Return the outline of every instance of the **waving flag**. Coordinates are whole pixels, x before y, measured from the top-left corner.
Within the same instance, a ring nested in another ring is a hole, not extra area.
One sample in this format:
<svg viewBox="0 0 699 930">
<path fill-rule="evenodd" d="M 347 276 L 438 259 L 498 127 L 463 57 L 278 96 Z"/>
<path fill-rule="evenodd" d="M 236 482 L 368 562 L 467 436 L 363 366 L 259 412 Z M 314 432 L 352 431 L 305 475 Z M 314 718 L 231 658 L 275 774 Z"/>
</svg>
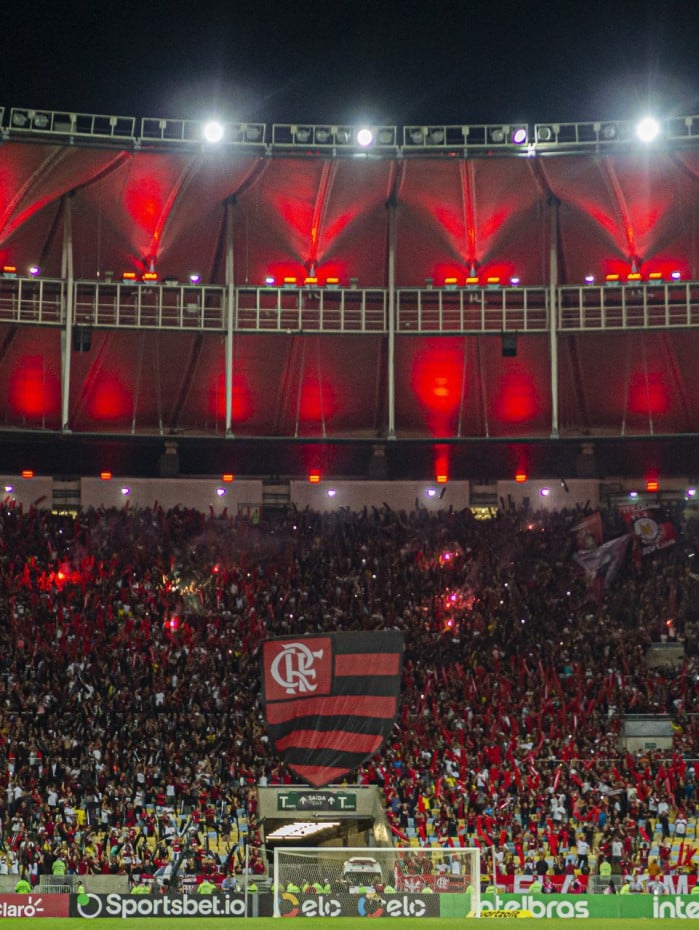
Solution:
<svg viewBox="0 0 699 930">
<path fill-rule="evenodd" d="M 630 505 L 624 505 L 619 508 L 619 512 L 633 534 L 636 546 L 639 548 L 641 555 L 646 555 L 675 544 L 676 540 L 676 534 L 674 526 L 659 507 L 642 503 Z"/>
<path fill-rule="evenodd" d="M 342 777 L 377 752 L 391 731 L 398 707 L 404 637 L 397 631 L 338 633 L 316 636 L 264 640 L 261 656 L 265 722 L 272 744 L 292 771 L 318 788 Z"/>
<path fill-rule="evenodd" d="M 590 583 L 599 587 L 601 591 L 607 590 L 624 561 L 631 536 L 627 534 L 609 541 L 593 549 L 577 551 L 574 555 L 575 561 L 579 564 L 586 574 Z"/>
</svg>

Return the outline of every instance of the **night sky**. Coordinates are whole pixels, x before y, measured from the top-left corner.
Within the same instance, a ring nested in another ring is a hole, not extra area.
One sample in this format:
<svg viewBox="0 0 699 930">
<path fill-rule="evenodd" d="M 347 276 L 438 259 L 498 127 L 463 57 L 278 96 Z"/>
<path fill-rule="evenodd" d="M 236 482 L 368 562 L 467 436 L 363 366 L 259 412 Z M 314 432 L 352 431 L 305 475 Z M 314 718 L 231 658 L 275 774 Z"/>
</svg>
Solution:
<svg viewBox="0 0 699 930">
<path fill-rule="evenodd" d="M 227 119 L 266 121 L 429 123 L 570 120 L 631 117 L 651 107 L 658 116 L 699 113 L 699 3 L 681 0 L 652 3 L 604 2 L 437 2 L 348 0 L 344 3 L 250 1 L 173 3 L 89 2 L 20 2 L 4 21 L 0 84 L 2 105 L 138 116 L 197 118 L 216 113 Z"/>
</svg>

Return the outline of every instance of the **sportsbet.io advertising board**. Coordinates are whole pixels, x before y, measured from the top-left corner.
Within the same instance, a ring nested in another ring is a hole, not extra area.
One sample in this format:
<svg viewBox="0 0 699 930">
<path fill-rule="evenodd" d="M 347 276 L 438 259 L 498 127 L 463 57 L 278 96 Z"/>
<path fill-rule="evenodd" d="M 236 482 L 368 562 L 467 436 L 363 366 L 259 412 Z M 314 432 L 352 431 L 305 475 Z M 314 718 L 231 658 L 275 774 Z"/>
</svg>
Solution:
<svg viewBox="0 0 699 930">
<path fill-rule="evenodd" d="M 239 895 L 154 895 L 88 894 L 75 895 L 55 894 L 0 895 L 0 918 L 20 918 L 65 917 L 91 919 L 102 917 L 129 918 L 166 917 L 208 917 L 235 918 L 249 916 L 271 916 L 273 900 L 271 894 Z M 638 918 L 699 920 L 699 895 L 557 895 L 506 894 L 484 896 L 482 900 L 483 915 L 569 919 L 603 918 L 608 919 Z M 319 917 L 326 920 L 337 917 L 458 917 L 463 918 L 469 915 L 469 894 L 399 894 L 380 897 L 368 895 L 283 895 L 280 902 L 283 917 Z"/>
</svg>

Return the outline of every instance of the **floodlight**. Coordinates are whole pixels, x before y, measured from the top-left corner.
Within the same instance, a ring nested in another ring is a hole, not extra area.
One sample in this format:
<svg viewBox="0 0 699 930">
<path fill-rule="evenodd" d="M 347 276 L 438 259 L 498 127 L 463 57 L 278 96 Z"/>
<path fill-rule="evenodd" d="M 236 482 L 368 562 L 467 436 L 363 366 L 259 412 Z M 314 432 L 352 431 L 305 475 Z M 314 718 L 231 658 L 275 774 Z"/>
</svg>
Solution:
<svg viewBox="0 0 699 930">
<path fill-rule="evenodd" d="M 658 123 L 652 116 L 648 116 L 640 120 L 636 127 L 636 135 L 642 142 L 647 143 L 653 142 L 660 132 L 660 128 Z"/>
<path fill-rule="evenodd" d="M 14 111 L 12 117 L 12 123 L 15 127 L 20 128 L 24 128 L 29 121 L 28 114 L 22 111 Z"/>
<path fill-rule="evenodd" d="M 537 127 L 536 134 L 536 138 L 538 142 L 545 143 L 550 142 L 554 140 L 554 130 L 552 126 L 545 125 Z"/>
<path fill-rule="evenodd" d="M 36 113 L 33 120 L 35 128 L 42 129 L 48 128 L 50 122 L 49 117 L 46 113 Z"/>
<path fill-rule="evenodd" d="M 368 128 L 362 128 L 357 131 L 356 139 L 359 146 L 366 147 L 371 145 L 374 139 L 372 131 Z"/>
<path fill-rule="evenodd" d="M 679 281 L 681 278 L 681 272 L 677 270 L 671 272 L 671 278 L 675 281 Z"/>
<path fill-rule="evenodd" d="M 490 130 L 490 141 L 497 144 L 505 142 L 506 137 L 506 127 L 495 127 Z"/>
<path fill-rule="evenodd" d="M 224 133 L 224 127 L 220 122 L 213 120 L 206 122 L 203 131 L 204 137 L 207 142 L 214 144 L 219 142 L 223 139 Z"/>
<path fill-rule="evenodd" d="M 419 127 L 414 127 L 410 129 L 409 134 L 411 142 L 416 145 L 419 145 L 423 143 L 425 139 L 427 131 L 426 129 Z"/>
<path fill-rule="evenodd" d="M 217 487 L 215 492 L 217 496 L 221 497 L 225 495 L 226 493 L 226 489 L 222 487 Z"/>
<path fill-rule="evenodd" d="M 251 142 L 255 142 L 261 140 L 262 131 L 260 125 L 248 125 L 244 127 L 244 132 L 246 141 Z"/>
<path fill-rule="evenodd" d="M 33 277 L 38 277 L 41 272 L 40 266 L 34 264 L 29 267 L 29 274 Z"/>
<path fill-rule="evenodd" d="M 588 284 L 593 284 L 595 280 L 595 276 L 592 274 L 587 274 L 585 277 L 585 282 Z"/>
<path fill-rule="evenodd" d="M 201 275 L 198 273 L 194 272 L 189 275 L 189 280 L 191 284 L 199 284 L 201 280 Z"/>
<path fill-rule="evenodd" d="M 434 127 L 429 130 L 429 134 L 428 139 L 430 143 L 436 145 L 440 145 L 444 142 L 445 134 L 444 129 L 440 127 Z"/>
<path fill-rule="evenodd" d="M 520 278 L 517 276 L 511 276 L 510 280 L 510 284 L 513 286 L 518 286 L 520 283 Z"/>
<path fill-rule="evenodd" d="M 315 141 L 320 144 L 325 144 L 329 142 L 331 138 L 331 132 L 329 127 L 322 126 L 324 127 L 316 127 L 315 132 Z"/>
<path fill-rule="evenodd" d="M 512 143 L 518 145 L 523 145 L 527 140 L 527 132 L 526 128 L 522 127 L 517 127 L 513 132 L 511 138 Z"/>
<path fill-rule="evenodd" d="M 333 128 L 336 143 L 342 145 L 350 143 L 352 136 L 352 132 L 350 128 L 345 127 Z"/>
<path fill-rule="evenodd" d="M 291 129 L 292 134 L 297 142 L 305 143 L 309 141 L 311 137 L 311 128 L 306 126 L 296 126 Z"/>
</svg>

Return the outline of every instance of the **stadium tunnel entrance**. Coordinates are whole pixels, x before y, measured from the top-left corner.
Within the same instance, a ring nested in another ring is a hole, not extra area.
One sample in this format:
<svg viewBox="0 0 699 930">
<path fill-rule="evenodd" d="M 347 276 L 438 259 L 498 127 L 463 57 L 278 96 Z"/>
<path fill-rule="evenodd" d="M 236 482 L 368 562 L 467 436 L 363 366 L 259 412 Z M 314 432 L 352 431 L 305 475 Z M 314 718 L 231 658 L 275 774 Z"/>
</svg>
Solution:
<svg viewBox="0 0 699 930">
<path fill-rule="evenodd" d="M 393 839 L 378 787 L 357 785 L 316 789 L 308 785 L 258 787 L 259 813 L 263 826 L 265 847 L 270 851 L 277 847 L 321 846 L 336 847 L 392 847 Z"/>
</svg>

